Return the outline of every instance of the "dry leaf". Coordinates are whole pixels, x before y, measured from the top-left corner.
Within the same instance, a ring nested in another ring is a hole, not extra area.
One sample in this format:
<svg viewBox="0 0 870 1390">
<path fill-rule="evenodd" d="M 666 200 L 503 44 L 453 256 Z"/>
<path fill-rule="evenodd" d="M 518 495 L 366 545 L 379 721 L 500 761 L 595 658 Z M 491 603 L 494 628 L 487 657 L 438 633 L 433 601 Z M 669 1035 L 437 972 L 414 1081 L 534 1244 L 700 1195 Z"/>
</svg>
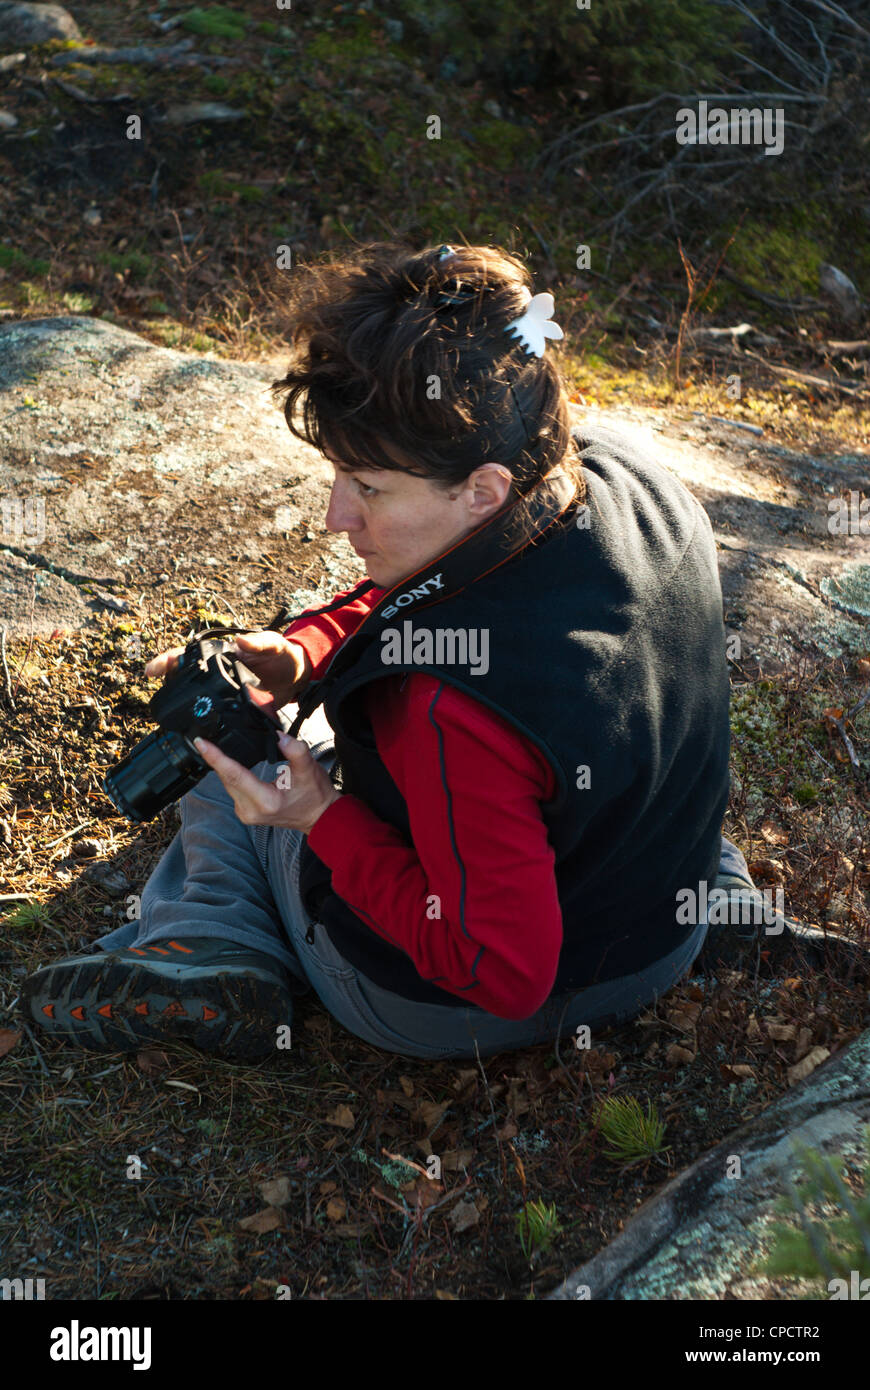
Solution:
<svg viewBox="0 0 870 1390">
<path fill-rule="evenodd" d="M 376 1090 L 376 1100 L 383 1109 L 393 1105 L 397 1106 L 409 1113 L 416 1111 L 419 1102 L 407 1096 L 401 1091 L 390 1091 Z"/>
<path fill-rule="evenodd" d="M 481 1216 L 471 1198 L 465 1198 L 452 1208 L 448 1218 L 455 1232 L 460 1233 L 478 1224 Z"/>
<path fill-rule="evenodd" d="M 442 1171 L 459 1171 L 469 1166 L 472 1160 L 473 1154 L 473 1149 L 456 1149 L 445 1152 L 441 1157 Z"/>
<path fill-rule="evenodd" d="M 434 1299 L 441 1301 L 460 1301 L 457 1295 L 444 1290 L 436 1289 L 434 1292 Z"/>
<path fill-rule="evenodd" d="M 784 1024 L 772 1023 L 768 1025 L 768 1035 L 775 1041 L 790 1041 L 795 1038 L 797 1031 L 795 1024 Z"/>
<path fill-rule="evenodd" d="M 695 1059 L 695 1053 L 677 1043 L 673 1043 L 668 1048 L 665 1055 L 665 1066 L 670 1069 L 689 1064 Z"/>
<path fill-rule="evenodd" d="M 514 1116 L 519 1117 L 530 1109 L 530 1103 L 525 1092 L 525 1083 L 523 1079 L 518 1077 L 512 1077 L 510 1081 L 507 1100 L 508 1109 Z"/>
<path fill-rule="evenodd" d="M 241 1229 L 253 1234 L 263 1234 L 282 1226 L 282 1215 L 280 1210 L 272 1205 L 267 1207 L 253 1215 L 239 1220 L 238 1224 Z"/>
<path fill-rule="evenodd" d="M 327 1205 L 326 1212 L 328 1219 L 332 1222 L 336 1222 L 343 1221 L 347 1211 L 347 1205 L 343 1198 L 337 1197 L 331 1197 Z"/>
<path fill-rule="evenodd" d="M 166 1069 L 170 1064 L 170 1058 L 166 1053 L 157 1049 L 144 1048 L 137 1053 L 137 1063 L 141 1070 L 147 1074 L 152 1074 Z"/>
<path fill-rule="evenodd" d="M 319 1185 L 318 1190 L 321 1195 L 327 1195 L 337 1190 L 338 1186 L 337 1182 L 329 1180 L 324 1180 Z"/>
<path fill-rule="evenodd" d="M 265 1202 L 270 1205 L 277 1208 L 289 1203 L 292 1198 L 292 1193 L 290 1179 L 286 1176 L 278 1176 L 258 1184 L 258 1191 Z"/>
<path fill-rule="evenodd" d="M 4 1029 L 0 1029 L 0 1057 L 4 1056 L 12 1050 L 20 1040 L 22 1034 L 18 1031 Z"/>
<path fill-rule="evenodd" d="M 799 1031 L 795 1046 L 795 1060 L 798 1060 L 806 1054 L 812 1041 L 812 1032 L 811 1028 L 804 1026 Z"/>
<path fill-rule="evenodd" d="M 452 1084 L 453 1088 L 458 1094 L 475 1088 L 479 1080 L 479 1071 L 475 1068 L 459 1069 Z"/>
<path fill-rule="evenodd" d="M 608 1074 L 612 1069 L 616 1061 L 616 1053 L 598 1050 L 594 1049 L 579 1049 L 580 1065 L 583 1070 L 588 1071 L 593 1082 Z"/>
<path fill-rule="evenodd" d="M 789 842 L 789 837 L 785 832 L 770 821 L 764 821 L 760 827 L 760 832 L 764 840 L 769 844 L 780 846 L 786 846 Z"/>
<path fill-rule="evenodd" d="M 442 1183 L 422 1177 L 402 1190 L 410 1206 L 414 1206 L 424 1211 L 438 1203 L 445 1192 Z"/>
<path fill-rule="evenodd" d="M 831 1055 L 829 1049 L 821 1046 L 816 1046 L 798 1062 L 788 1069 L 787 1073 L 789 1085 L 794 1085 L 806 1078 L 824 1061 Z"/>
<path fill-rule="evenodd" d="M 749 1018 L 746 1028 L 745 1034 L 747 1041 L 754 1041 L 760 1038 L 761 1030 L 756 1015 L 753 1013 Z"/>
<path fill-rule="evenodd" d="M 412 1097 L 414 1093 L 414 1085 L 412 1080 L 406 1076 L 399 1076 L 399 1084 L 406 1097 Z"/>
<path fill-rule="evenodd" d="M 344 1129 L 351 1129 L 355 1126 L 355 1121 L 353 1113 L 349 1106 L 345 1104 L 339 1104 L 330 1114 L 325 1117 L 325 1123 Z"/>
<path fill-rule="evenodd" d="M 736 1064 L 722 1064 L 720 1068 L 720 1072 L 724 1079 L 728 1080 L 755 1079 L 755 1074 L 754 1070 L 750 1065 L 738 1063 Z"/>
<path fill-rule="evenodd" d="M 697 1017 L 701 1007 L 688 1001 L 683 1005 L 675 1008 L 667 1017 L 670 1024 L 686 1034 L 694 1031 Z"/>
<path fill-rule="evenodd" d="M 782 885 L 785 881 L 785 876 L 791 872 L 790 868 L 784 863 L 768 858 L 759 858 L 752 861 L 749 866 L 751 876 L 762 881 Z"/>
<path fill-rule="evenodd" d="M 723 984 L 732 989 L 736 989 L 746 978 L 746 972 L 739 970 L 723 972 L 721 979 Z"/>
<path fill-rule="evenodd" d="M 423 1123 L 428 1135 L 434 1133 L 439 1126 L 441 1120 L 450 1102 L 439 1102 L 423 1101 L 418 1104 L 413 1113 L 415 1119 Z"/>
<path fill-rule="evenodd" d="M 514 1138 L 519 1132 L 516 1124 L 512 1120 L 507 1120 L 500 1130 L 496 1131 L 497 1137 L 505 1141 Z"/>
</svg>

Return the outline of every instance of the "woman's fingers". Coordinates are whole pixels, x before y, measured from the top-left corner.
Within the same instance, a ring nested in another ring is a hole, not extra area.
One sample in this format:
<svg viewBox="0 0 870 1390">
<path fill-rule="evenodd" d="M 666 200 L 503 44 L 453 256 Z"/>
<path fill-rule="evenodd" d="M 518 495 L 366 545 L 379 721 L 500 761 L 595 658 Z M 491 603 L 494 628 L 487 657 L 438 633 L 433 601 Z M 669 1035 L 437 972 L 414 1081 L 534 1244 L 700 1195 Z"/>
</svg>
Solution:
<svg viewBox="0 0 870 1390">
<path fill-rule="evenodd" d="M 180 646 L 168 650 L 157 655 L 148 662 L 144 669 L 145 676 L 157 677 L 165 674 L 177 664 L 177 658 L 184 652 L 185 648 Z"/>
<path fill-rule="evenodd" d="M 239 808 L 251 809 L 264 814 L 272 813 L 280 803 L 273 784 L 260 781 L 253 772 L 224 753 L 217 745 L 198 737 L 193 740 L 201 756 L 218 775 Z"/>
</svg>

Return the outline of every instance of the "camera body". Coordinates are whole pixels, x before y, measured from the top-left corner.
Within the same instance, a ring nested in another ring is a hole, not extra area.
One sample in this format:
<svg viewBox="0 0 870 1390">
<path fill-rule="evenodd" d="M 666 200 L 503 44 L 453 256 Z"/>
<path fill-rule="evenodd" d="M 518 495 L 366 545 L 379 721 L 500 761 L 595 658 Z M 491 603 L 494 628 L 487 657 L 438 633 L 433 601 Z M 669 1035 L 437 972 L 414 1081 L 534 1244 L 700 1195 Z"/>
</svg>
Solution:
<svg viewBox="0 0 870 1390">
<path fill-rule="evenodd" d="M 261 761 L 279 761 L 278 733 L 289 731 L 291 720 L 275 708 L 273 695 L 261 688 L 259 680 L 237 655 L 239 649 L 231 642 L 200 637 L 191 640 L 147 707 L 159 727 L 107 773 L 102 786 L 120 812 L 134 822 L 147 822 L 189 790 L 211 770 L 194 747 L 193 739 L 200 736 L 215 744 L 231 758 L 249 768 Z"/>
</svg>

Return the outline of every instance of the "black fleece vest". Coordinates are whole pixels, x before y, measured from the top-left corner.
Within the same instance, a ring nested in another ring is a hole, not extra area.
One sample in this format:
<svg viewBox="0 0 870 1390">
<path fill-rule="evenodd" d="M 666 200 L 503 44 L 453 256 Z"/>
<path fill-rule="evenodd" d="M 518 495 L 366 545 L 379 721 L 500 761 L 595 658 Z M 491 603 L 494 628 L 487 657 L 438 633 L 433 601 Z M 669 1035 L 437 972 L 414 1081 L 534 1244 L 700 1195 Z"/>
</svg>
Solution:
<svg viewBox="0 0 870 1390">
<path fill-rule="evenodd" d="M 541 749 L 557 774 L 557 796 L 540 807 L 553 851 L 564 938 L 553 996 L 640 970 L 678 947 L 695 928 L 677 921 L 676 891 L 716 877 L 729 783 L 729 683 L 715 542 L 706 513 L 679 480 L 609 430 L 573 430 L 584 465 L 587 490 L 584 507 L 571 506 L 538 542 L 452 596 L 394 618 L 396 628 L 489 629 L 489 666 L 485 674 L 471 674 L 469 665 L 383 664 L 381 639 L 372 640 L 350 668 L 331 681 L 328 672 L 306 692 L 305 713 L 322 701 L 336 738 L 335 779 L 412 842 L 405 800 L 379 757 L 363 699 L 371 683 L 402 670 L 427 671 L 493 709 Z M 330 889 L 331 872 L 304 841 L 299 884 L 306 909 L 351 964 L 380 986 L 414 1000 L 475 1007 L 473 976 L 458 996 L 421 977 L 407 955 L 378 936 Z M 354 599 L 374 586 L 366 579 L 351 592 Z"/>
</svg>

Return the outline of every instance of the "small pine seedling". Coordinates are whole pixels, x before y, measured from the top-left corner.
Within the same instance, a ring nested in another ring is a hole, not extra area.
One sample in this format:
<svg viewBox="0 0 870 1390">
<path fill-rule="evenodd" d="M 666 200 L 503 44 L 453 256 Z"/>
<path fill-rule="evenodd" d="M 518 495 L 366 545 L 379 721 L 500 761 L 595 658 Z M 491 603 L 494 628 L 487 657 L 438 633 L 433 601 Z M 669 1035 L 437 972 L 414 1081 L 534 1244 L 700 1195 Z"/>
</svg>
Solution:
<svg viewBox="0 0 870 1390">
<path fill-rule="evenodd" d="M 635 1097 L 607 1097 L 601 1104 L 599 1115 L 600 1131 L 611 1147 L 604 1151 L 604 1156 L 616 1162 L 635 1163 L 666 1152 L 663 1141 L 666 1125 L 659 1118 L 656 1108 L 650 1100 L 645 1114 Z"/>
<path fill-rule="evenodd" d="M 548 1206 L 541 1200 L 524 1203 L 522 1209 L 516 1214 L 515 1221 L 516 1232 L 526 1259 L 529 1260 L 536 1251 L 546 1252 L 563 1230 L 558 1220 L 555 1203 Z"/>
</svg>

